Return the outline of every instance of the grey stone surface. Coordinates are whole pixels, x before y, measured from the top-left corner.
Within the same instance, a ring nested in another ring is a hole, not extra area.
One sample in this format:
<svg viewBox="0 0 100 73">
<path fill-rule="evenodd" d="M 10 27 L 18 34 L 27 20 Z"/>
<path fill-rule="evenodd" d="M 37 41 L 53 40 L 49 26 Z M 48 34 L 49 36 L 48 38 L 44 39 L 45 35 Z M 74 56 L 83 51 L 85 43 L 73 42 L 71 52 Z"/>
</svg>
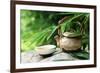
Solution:
<svg viewBox="0 0 100 73">
<path fill-rule="evenodd" d="M 73 60 L 77 60 L 77 59 L 66 53 L 62 52 L 57 54 L 56 54 L 48 58 L 47 58 L 40 61 L 41 62 L 54 61 L 66 61 Z"/>
<path fill-rule="evenodd" d="M 40 62 L 38 61 L 42 60 L 42 56 L 40 56 L 37 52 L 33 51 L 28 51 L 30 52 L 25 52 L 21 53 L 21 63 L 27 63 L 36 62 Z"/>
<path fill-rule="evenodd" d="M 63 51 L 59 48 L 56 48 L 56 52 L 55 53 L 54 52 L 52 56 L 45 58 L 44 58 L 41 56 L 35 51 L 30 51 L 21 53 L 21 63 L 27 63 L 38 62 L 42 62 L 55 61 L 64 61 L 75 60 L 79 60 L 75 58 L 70 55 L 70 54 L 62 52 Z"/>
</svg>

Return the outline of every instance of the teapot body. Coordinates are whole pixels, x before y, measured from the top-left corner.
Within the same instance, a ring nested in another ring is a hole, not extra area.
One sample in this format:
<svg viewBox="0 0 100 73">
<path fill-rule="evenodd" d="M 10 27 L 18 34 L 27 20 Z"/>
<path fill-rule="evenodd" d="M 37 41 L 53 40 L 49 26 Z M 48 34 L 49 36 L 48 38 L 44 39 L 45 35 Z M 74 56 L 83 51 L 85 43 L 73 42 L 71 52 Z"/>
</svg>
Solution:
<svg viewBox="0 0 100 73">
<path fill-rule="evenodd" d="M 74 38 L 62 37 L 56 36 L 55 41 L 56 39 L 57 45 L 58 46 L 66 51 L 75 51 L 79 49 L 80 49 L 81 45 L 81 38 Z"/>
<path fill-rule="evenodd" d="M 59 47 L 62 48 L 67 51 L 74 51 L 78 50 L 81 46 L 81 39 L 77 38 L 72 38 L 62 37 L 59 41 Z"/>
</svg>

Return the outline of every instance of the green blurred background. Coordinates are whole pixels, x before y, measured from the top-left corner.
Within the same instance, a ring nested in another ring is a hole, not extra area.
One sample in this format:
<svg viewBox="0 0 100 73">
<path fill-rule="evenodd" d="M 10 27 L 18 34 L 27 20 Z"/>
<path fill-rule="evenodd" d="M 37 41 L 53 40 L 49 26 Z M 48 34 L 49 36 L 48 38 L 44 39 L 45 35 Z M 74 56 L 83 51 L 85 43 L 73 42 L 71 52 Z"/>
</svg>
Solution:
<svg viewBox="0 0 100 73">
<path fill-rule="evenodd" d="M 89 48 L 89 20 L 90 14 L 88 13 L 72 12 L 61 12 L 45 11 L 25 10 L 21 10 L 20 13 L 20 23 L 21 29 L 20 27 L 21 31 L 20 30 L 21 38 L 21 50 L 22 52 L 32 50 L 36 49 L 35 48 L 35 47 L 46 44 L 52 44 L 56 45 L 56 40 L 55 42 L 54 36 L 58 34 L 57 29 L 59 24 L 61 24 L 61 31 L 62 33 L 67 31 L 76 33 L 81 34 L 82 34 L 82 47 L 85 52 L 85 54 Z M 65 20 L 64 17 L 67 17 Z M 86 56 L 88 54 L 84 55 Z"/>
</svg>

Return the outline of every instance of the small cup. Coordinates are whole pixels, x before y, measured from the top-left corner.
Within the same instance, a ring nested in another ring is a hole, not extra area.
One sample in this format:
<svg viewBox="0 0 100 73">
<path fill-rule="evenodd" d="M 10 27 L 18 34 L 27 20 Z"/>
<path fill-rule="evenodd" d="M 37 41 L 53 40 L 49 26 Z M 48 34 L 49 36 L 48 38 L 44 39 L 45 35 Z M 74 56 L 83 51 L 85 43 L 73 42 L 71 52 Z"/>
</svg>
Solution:
<svg viewBox="0 0 100 73">
<path fill-rule="evenodd" d="M 54 45 L 45 45 L 37 47 L 36 46 L 36 50 L 39 55 L 44 56 L 48 56 L 52 55 L 52 52 L 53 54 L 56 50 L 56 46 Z"/>
</svg>

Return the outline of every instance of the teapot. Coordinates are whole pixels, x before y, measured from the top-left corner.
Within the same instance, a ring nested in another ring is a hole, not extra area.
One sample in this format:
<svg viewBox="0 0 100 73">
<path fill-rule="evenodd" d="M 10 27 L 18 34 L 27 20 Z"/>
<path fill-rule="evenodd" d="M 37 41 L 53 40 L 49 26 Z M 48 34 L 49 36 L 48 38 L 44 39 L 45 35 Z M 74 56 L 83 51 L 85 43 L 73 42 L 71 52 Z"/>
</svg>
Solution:
<svg viewBox="0 0 100 73">
<path fill-rule="evenodd" d="M 58 47 L 59 46 L 61 48 L 63 49 L 61 50 L 68 51 L 75 51 L 79 49 L 80 49 L 81 45 L 81 35 L 79 34 L 77 34 L 69 32 L 65 32 L 61 35 L 63 36 L 59 36 L 57 35 L 54 37 L 56 41 Z"/>
</svg>

